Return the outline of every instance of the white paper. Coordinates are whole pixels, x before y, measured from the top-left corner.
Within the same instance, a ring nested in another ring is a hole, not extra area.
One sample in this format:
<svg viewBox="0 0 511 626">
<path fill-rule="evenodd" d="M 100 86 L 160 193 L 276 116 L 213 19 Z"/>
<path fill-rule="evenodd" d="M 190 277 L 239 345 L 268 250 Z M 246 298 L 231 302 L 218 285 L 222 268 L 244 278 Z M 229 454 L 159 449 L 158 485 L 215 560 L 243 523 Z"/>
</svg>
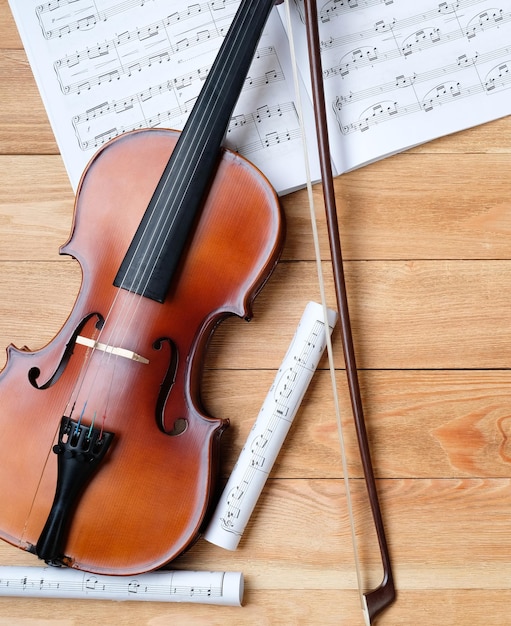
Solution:
<svg viewBox="0 0 511 626">
<path fill-rule="evenodd" d="M 341 173 L 418 144 L 510 114 L 511 108 L 511 3 L 488 0 L 329 0 L 318 4 L 321 51 L 332 154 L 337 172 Z M 299 67 L 306 67 L 308 62 L 303 21 L 303 0 L 295 0 L 293 32 L 299 38 Z M 307 75 L 303 73 L 304 81 L 310 85 Z"/>
<path fill-rule="evenodd" d="M 429 140 L 510 114 L 511 58 L 511 6 L 486 0 L 327 0 L 318 4 L 329 129 L 335 173 L 340 173 Z M 111 137 L 135 128 L 156 126 L 182 128 L 240 0 L 82 0 L 9 0 L 73 187 L 96 150 Z M 259 167 L 281 194 L 306 183 L 286 33 L 281 10 L 272 12 L 225 141 Z M 308 84 L 308 60 L 303 22 L 303 0 L 291 0 L 301 77 Z M 309 147 L 313 155 L 311 98 L 304 102 Z M 317 157 L 313 157 L 312 178 L 317 178 Z"/>
<path fill-rule="evenodd" d="M 96 575 L 68 568 L 48 567 L 0 566 L 0 596 L 32 597 L 39 598 L 86 599 L 127 601 L 184 602 L 237 606 L 241 606 L 244 590 L 244 580 L 241 572 L 160 571 L 143 574 L 133 577 Z"/>
<path fill-rule="evenodd" d="M 236 549 L 247 524 L 293 421 L 326 346 L 326 333 L 322 306 L 313 302 L 308 302 L 296 332 L 269 391 L 238 460 L 226 485 L 204 535 L 207 541 L 230 550 Z M 336 323 L 337 315 L 335 311 L 328 309 L 329 332 L 331 333 Z"/>
<path fill-rule="evenodd" d="M 155 127 L 182 129 L 239 4 L 239 0 L 171 0 L 55 0 L 43 3 L 38 0 L 9 0 L 21 36 L 74 190 L 89 160 L 107 140 L 133 129 Z M 298 118 L 288 81 L 289 55 L 285 34 L 278 13 L 273 11 L 265 29 L 226 137 L 225 144 L 245 156 L 265 173 L 277 190 L 300 186 L 304 177 L 304 167 L 299 160 L 290 168 L 290 160 L 301 154 L 301 140 Z"/>
</svg>

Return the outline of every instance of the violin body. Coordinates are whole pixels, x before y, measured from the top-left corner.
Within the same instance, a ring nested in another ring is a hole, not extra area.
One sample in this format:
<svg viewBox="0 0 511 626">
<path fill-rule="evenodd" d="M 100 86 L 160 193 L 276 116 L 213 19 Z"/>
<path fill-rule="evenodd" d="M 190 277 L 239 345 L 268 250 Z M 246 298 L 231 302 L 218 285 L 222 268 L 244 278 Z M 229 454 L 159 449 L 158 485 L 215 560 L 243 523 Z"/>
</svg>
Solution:
<svg viewBox="0 0 511 626">
<path fill-rule="evenodd" d="M 59 563 L 100 574 L 134 574 L 159 568 L 182 552 L 199 536 L 214 494 L 221 436 L 228 421 L 207 415 L 200 398 L 200 381 L 206 348 L 216 325 L 229 314 L 250 318 L 252 302 L 278 260 L 283 240 L 283 220 L 276 195 L 264 177 L 242 157 L 223 149 L 216 173 L 164 303 L 113 286 L 115 276 L 180 134 L 174 131 L 146 130 L 129 133 L 111 141 L 93 158 L 80 182 L 71 237 L 61 251 L 78 259 L 84 276 L 74 309 L 55 339 L 39 351 L 9 347 L 6 367 L 0 376 L 0 536 L 15 546 L 34 552 L 51 510 L 58 480 L 57 450 L 62 417 L 68 413 L 71 399 L 76 421 L 64 438 L 68 445 L 78 428 L 89 428 L 101 443 L 107 430 L 114 437 L 94 474 L 79 493 L 60 534 L 63 551 Z"/>
</svg>

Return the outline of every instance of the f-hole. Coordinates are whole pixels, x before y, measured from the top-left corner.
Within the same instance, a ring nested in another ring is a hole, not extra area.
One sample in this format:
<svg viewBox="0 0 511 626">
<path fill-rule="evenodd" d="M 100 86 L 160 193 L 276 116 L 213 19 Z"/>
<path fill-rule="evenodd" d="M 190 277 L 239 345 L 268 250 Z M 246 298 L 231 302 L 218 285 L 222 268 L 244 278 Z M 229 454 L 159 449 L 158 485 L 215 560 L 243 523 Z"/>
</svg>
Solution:
<svg viewBox="0 0 511 626">
<path fill-rule="evenodd" d="M 170 359 L 168 368 L 161 386 L 156 407 L 156 422 L 160 431 L 170 436 L 176 436 L 185 432 L 189 422 L 184 418 L 180 418 L 176 419 L 171 430 L 165 429 L 164 416 L 164 411 L 167 399 L 175 382 L 179 359 L 178 350 L 174 340 L 164 337 L 154 341 L 153 348 L 156 350 L 161 350 L 164 343 L 168 344 L 170 348 Z"/>
<path fill-rule="evenodd" d="M 61 359 L 56 369 L 47 381 L 41 384 L 38 383 L 38 379 L 41 373 L 40 369 L 37 367 L 32 367 L 28 373 L 28 378 L 31 385 L 37 389 L 43 390 L 47 389 L 57 382 L 64 371 L 73 353 L 77 338 L 88 321 L 96 315 L 97 319 L 95 326 L 99 331 L 104 323 L 104 319 L 99 313 L 95 312 L 84 317 L 75 330 L 66 346 Z"/>
</svg>

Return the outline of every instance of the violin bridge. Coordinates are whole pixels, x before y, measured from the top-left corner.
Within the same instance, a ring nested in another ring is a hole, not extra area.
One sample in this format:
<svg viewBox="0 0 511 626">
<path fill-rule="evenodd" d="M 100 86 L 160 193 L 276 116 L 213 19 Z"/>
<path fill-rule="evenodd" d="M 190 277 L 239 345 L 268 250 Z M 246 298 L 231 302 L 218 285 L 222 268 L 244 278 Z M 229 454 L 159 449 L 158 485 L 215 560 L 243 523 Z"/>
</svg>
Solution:
<svg viewBox="0 0 511 626">
<path fill-rule="evenodd" d="M 149 364 L 149 360 L 146 358 L 130 350 L 105 344 L 89 338 L 79 335 L 76 339 L 76 343 L 82 345 L 98 350 L 135 361 L 144 364 Z"/>
</svg>

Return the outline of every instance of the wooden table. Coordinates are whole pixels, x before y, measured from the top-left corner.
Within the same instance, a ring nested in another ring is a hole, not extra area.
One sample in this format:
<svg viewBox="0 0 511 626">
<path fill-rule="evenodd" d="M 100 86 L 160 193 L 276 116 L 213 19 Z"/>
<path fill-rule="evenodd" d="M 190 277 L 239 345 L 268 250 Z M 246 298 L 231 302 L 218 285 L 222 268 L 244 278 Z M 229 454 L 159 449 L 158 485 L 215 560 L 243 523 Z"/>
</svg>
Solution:
<svg viewBox="0 0 511 626">
<path fill-rule="evenodd" d="M 427 144 L 336 179 L 354 333 L 368 430 L 398 593 L 397 601 L 378 621 L 381 626 L 496 625 L 508 623 L 511 573 L 511 185 L 511 117 Z M 244 608 L 156 603 L 44 600 L 0 598 L 0 625 L 67 625 L 115 623 L 130 625 L 224 624 L 362 625 L 331 389 L 325 360 L 314 379 L 237 552 L 230 553 L 201 540 L 172 565 L 179 569 L 242 570 L 246 581 Z M 0 347 L 12 343 L 36 349 L 51 340 L 71 310 L 81 280 L 77 262 L 56 253 L 69 234 L 73 209 L 73 195 L 6 0 L 0 2 Z M 204 401 L 211 414 L 231 418 L 231 427 L 225 436 L 222 475 L 226 479 L 254 421 L 307 301 L 319 298 L 305 192 L 298 192 L 282 199 L 289 226 L 283 259 L 256 302 L 254 321 L 227 320 L 216 333 L 205 364 Z M 336 334 L 337 366 L 363 582 L 369 587 L 379 584 L 381 573 L 352 424 L 339 341 Z M 0 545 L 0 564 L 37 565 L 35 557 L 4 544 Z M 326 271 L 329 263 L 323 218 L 319 219 Z M 334 305 L 330 279 L 327 275 L 329 305 Z"/>
</svg>

